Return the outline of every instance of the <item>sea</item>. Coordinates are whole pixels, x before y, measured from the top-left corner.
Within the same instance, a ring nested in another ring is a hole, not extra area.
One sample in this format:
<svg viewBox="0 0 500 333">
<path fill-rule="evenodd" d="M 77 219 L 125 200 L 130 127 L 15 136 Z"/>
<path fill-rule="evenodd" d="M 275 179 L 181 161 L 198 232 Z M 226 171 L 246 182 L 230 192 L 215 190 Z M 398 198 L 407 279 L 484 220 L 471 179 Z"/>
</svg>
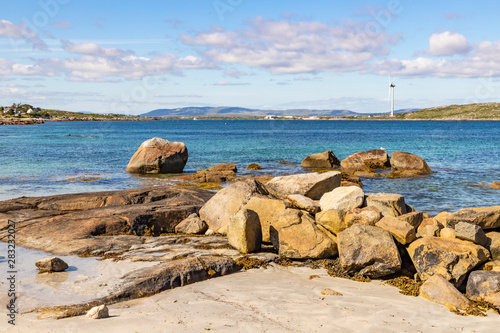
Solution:
<svg viewBox="0 0 500 333">
<path fill-rule="evenodd" d="M 358 121 L 236 120 L 164 120 L 156 121 L 47 122 L 39 125 L 0 125 L 0 201 L 25 196 L 39 196 L 83 192 L 126 189 L 150 185 L 173 184 L 177 182 L 171 175 L 129 175 L 125 169 L 131 157 L 143 141 L 155 137 L 184 142 L 188 148 L 189 158 L 184 173 L 191 173 L 222 163 L 236 163 L 239 176 L 262 175 L 276 176 L 309 172 L 299 165 L 307 155 L 330 150 L 341 160 L 356 152 L 384 148 L 390 154 L 395 151 L 409 152 L 424 158 L 435 173 L 429 176 L 407 179 L 376 178 L 362 179 L 365 193 L 382 192 L 403 194 L 407 203 L 433 215 L 443 211 L 452 212 L 463 208 L 500 205 L 500 190 L 477 185 L 480 181 L 487 184 L 500 180 L 500 122 L 489 121 Z M 263 170 L 246 170 L 250 163 L 258 163 Z"/>
</svg>

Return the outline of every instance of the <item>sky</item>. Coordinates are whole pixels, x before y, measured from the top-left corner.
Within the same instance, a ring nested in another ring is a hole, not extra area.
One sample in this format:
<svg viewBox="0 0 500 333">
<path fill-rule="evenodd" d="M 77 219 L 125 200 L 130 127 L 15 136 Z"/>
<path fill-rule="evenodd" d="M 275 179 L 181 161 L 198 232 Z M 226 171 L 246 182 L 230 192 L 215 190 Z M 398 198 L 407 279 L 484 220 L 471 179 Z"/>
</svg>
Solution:
<svg viewBox="0 0 500 333">
<path fill-rule="evenodd" d="M 395 109 L 420 108 L 454 104 L 500 102 L 500 35 L 498 27 L 499 3 L 495 1 L 456 1 L 388 0 L 382 1 L 308 0 L 191 0 L 187 1 L 71 0 L 0 1 L 0 105 L 27 103 L 42 108 L 103 113 L 140 114 L 154 109 L 193 106 L 234 106 L 263 109 L 345 109 L 357 112 L 389 112 L 389 80 L 395 81 Z"/>
</svg>

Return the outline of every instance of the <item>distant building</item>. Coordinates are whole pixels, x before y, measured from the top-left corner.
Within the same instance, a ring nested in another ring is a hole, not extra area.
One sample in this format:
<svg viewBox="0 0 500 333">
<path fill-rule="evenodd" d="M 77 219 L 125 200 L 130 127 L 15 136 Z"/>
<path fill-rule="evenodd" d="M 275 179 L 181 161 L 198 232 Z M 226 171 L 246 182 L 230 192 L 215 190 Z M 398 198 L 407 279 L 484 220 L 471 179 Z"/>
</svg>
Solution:
<svg viewBox="0 0 500 333">
<path fill-rule="evenodd" d="M 277 119 L 277 116 L 273 115 L 268 115 L 267 117 L 266 115 L 264 119 L 269 120 L 273 120 Z"/>
</svg>

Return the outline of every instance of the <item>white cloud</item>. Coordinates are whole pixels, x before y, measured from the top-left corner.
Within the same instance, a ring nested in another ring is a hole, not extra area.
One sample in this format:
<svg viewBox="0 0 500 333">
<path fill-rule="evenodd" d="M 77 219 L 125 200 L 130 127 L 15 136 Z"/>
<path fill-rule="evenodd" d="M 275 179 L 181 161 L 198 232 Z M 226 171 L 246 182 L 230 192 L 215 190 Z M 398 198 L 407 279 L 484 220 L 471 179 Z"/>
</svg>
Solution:
<svg viewBox="0 0 500 333">
<path fill-rule="evenodd" d="M 15 43 L 15 39 L 23 39 L 27 44 L 31 44 L 33 49 L 46 51 L 48 48 L 45 42 L 39 38 L 38 34 L 28 28 L 25 23 L 15 24 L 9 21 L 5 20 L 0 20 L 0 37 L 7 37 L 11 38 L 11 43 Z"/>
<path fill-rule="evenodd" d="M 234 86 L 245 85 L 249 85 L 249 83 L 247 83 L 229 82 L 224 80 L 220 80 L 215 83 L 214 82 L 214 86 Z"/>
<path fill-rule="evenodd" d="M 75 44 L 67 41 L 63 41 L 63 49 L 70 53 L 83 54 L 102 57 L 121 57 L 135 53 L 129 50 L 124 50 L 117 48 L 105 48 L 97 44 L 92 42 L 88 42 Z"/>
<path fill-rule="evenodd" d="M 429 49 L 425 53 L 429 55 L 436 56 L 450 56 L 458 54 L 462 54 L 466 53 L 469 49 L 469 42 L 465 36 L 455 32 L 446 31 L 442 33 L 435 33 L 430 36 L 429 43 Z"/>
<path fill-rule="evenodd" d="M 368 62 L 379 56 L 387 54 L 389 50 L 388 45 L 395 43 L 399 40 L 399 36 L 389 35 L 383 31 L 377 32 L 371 32 L 365 25 L 348 22 L 344 25 L 331 25 L 319 22 L 279 21 L 258 17 L 252 20 L 247 21 L 247 29 L 236 31 L 224 31 L 220 28 L 214 28 L 207 32 L 201 32 L 194 36 L 184 35 L 180 39 L 187 44 L 205 47 L 203 54 L 215 63 L 238 64 L 254 67 L 264 68 L 274 74 L 311 73 L 324 71 L 345 72 L 361 70 L 366 67 Z"/>
</svg>

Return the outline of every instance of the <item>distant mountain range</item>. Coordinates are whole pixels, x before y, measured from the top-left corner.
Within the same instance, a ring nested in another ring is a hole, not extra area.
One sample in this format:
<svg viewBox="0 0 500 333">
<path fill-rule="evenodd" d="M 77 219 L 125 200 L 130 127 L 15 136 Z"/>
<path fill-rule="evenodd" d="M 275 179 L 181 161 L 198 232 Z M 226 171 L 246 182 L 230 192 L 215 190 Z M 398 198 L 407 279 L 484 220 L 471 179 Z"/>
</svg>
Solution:
<svg viewBox="0 0 500 333">
<path fill-rule="evenodd" d="M 240 116 L 265 116 L 269 115 L 282 116 L 325 116 L 338 117 L 361 116 L 366 116 L 371 114 L 353 112 L 349 110 L 322 110 L 300 109 L 274 110 L 251 109 L 238 107 L 182 107 L 184 108 L 164 109 L 158 109 L 139 115 L 143 117 L 165 117 L 188 116 L 208 115 L 221 116 L 227 116 L 231 115 Z M 418 109 L 403 109 L 395 111 L 395 113 L 404 113 L 416 111 Z M 383 113 L 374 113 L 371 115 L 382 114 Z"/>
</svg>

